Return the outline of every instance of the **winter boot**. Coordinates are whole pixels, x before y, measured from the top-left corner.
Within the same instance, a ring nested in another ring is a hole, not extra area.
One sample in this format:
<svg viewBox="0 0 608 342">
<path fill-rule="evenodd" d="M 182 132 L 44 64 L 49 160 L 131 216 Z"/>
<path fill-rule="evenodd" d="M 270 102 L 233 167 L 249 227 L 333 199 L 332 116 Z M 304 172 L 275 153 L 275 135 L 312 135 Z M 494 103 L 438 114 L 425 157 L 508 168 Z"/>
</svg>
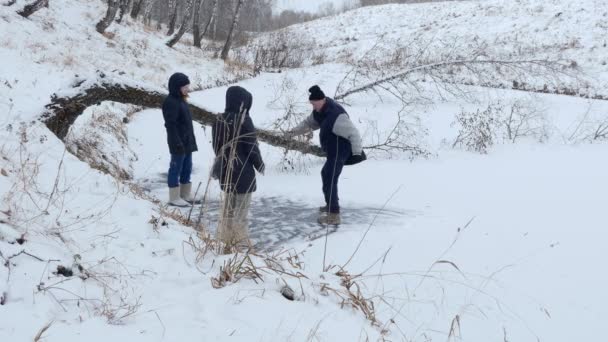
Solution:
<svg viewBox="0 0 608 342">
<path fill-rule="evenodd" d="M 182 199 L 190 204 L 195 204 L 197 205 L 202 203 L 202 201 L 201 200 L 197 200 L 193 197 L 191 193 L 192 187 L 192 183 L 187 183 L 189 184 L 181 184 L 179 188 L 180 190 L 180 195 L 181 199 Z"/>
<path fill-rule="evenodd" d="M 327 213 L 329 212 L 329 208 L 327 204 L 324 206 L 319 207 L 319 212 L 322 213 Z"/>
<path fill-rule="evenodd" d="M 173 188 L 169 188 L 169 200 L 168 204 L 173 206 L 182 207 L 186 207 L 190 206 L 190 204 L 182 199 L 181 197 L 180 199 L 180 187 L 171 187 Z"/>
<path fill-rule="evenodd" d="M 340 225 L 341 223 L 341 218 L 339 213 L 328 213 L 327 215 L 321 216 L 319 217 L 318 222 L 319 223 L 323 225 Z"/>
</svg>

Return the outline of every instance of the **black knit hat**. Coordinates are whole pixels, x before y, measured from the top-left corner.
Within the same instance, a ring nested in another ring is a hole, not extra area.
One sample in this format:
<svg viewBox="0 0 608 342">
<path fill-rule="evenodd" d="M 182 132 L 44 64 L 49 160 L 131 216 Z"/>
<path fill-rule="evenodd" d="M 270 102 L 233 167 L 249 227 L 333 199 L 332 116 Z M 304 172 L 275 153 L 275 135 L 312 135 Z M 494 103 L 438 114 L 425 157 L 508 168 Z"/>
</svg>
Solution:
<svg viewBox="0 0 608 342">
<path fill-rule="evenodd" d="M 325 95 L 318 85 L 313 85 L 309 90 L 310 93 L 309 100 L 320 100 L 325 99 Z"/>
</svg>

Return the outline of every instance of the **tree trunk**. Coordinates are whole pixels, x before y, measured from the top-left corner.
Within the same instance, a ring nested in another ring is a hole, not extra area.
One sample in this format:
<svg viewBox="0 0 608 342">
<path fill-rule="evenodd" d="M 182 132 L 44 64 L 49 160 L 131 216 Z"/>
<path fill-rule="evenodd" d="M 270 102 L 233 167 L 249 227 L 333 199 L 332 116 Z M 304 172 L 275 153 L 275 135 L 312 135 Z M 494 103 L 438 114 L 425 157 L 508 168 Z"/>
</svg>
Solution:
<svg viewBox="0 0 608 342">
<path fill-rule="evenodd" d="M 156 0 L 148 0 L 145 7 L 144 12 L 144 23 L 149 26 L 151 26 L 151 23 L 152 9 Z"/>
<path fill-rule="evenodd" d="M 169 6 L 169 11 L 172 13 L 170 19 L 167 35 L 170 36 L 174 34 L 176 22 L 177 18 L 178 8 L 177 0 L 172 0 Z"/>
<path fill-rule="evenodd" d="M 132 0 L 121 0 L 119 8 L 119 14 L 117 19 L 117 23 L 121 23 L 125 14 L 128 10 L 132 2 Z"/>
<path fill-rule="evenodd" d="M 136 19 L 138 16 L 146 0 L 133 0 L 135 1 L 134 3 L 130 14 L 133 19 Z"/>
<path fill-rule="evenodd" d="M 197 0 L 198 4 L 196 4 L 194 13 L 193 26 L 193 45 L 196 47 L 201 48 L 201 43 L 202 39 L 200 23 L 200 13 L 203 6 L 205 2 L 205 0 Z"/>
<path fill-rule="evenodd" d="M 97 23 L 96 28 L 97 32 L 103 34 L 108 27 L 110 26 L 114 19 L 116 15 L 119 5 L 119 0 L 109 0 L 108 3 L 108 8 L 105 16 L 102 20 Z"/>
<path fill-rule="evenodd" d="M 26 5 L 22 10 L 18 12 L 18 14 L 25 18 L 27 18 L 37 11 L 44 7 L 48 7 L 49 1 L 50 0 L 36 0 L 35 2 L 29 5 Z"/>
<path fill-rule="evenodd" d="M 53 95 L 50 103 L 45 106 L 47 110 L 42 116 L 44 123 L 59 139 L 64 140 L 71 126 L 85 109 L 104 101 L 109 101 L 135 105 L 150 108 L 161 108 L 166 95 L 153 91 L 116 84 L 103 84 L 93 86 L 74 96 L 62 98 Z M 289 139 L 269 131 L 258 129 L 257 134 L 259 140 L 274 146 L 322 157 L 324 154 L 320 147 L 303 142 Z M 218 118 L 216 114 L 192 104 L 188 104 L 193 120 L 210 127 Z"/>
<path fill-rule="evenodd" d="M 218 0 L 214 0 L 212 13 L 202 33 L 202 37 L 206 35 L 211 24 L 214 21 L 218 11 L 218 7 L 219 3 Z"/>
<path fill-rule="evenodd" d="M 173 38 L 170 39 L 166 44 L 167 46 L 172 47 L 178 42 L 186 31 L 187 29 L 188 24 L 190 21 L 192 17 L 192 12 L 193 1 L 195 0 L 187 0 L 184 17 L 182 22 L 180 28 Z"/>
<path fill-rule="evenodd" d="M 221 53 L 221 59 L 225 60 L 229 57 L 228 56 L 231 46 L 234 33 L 238 25 L 239 18 L 242 5 L 244 2 L 244 0 L 239 0 L 236 8 L 231 27 L 227 37 L 226 42 Z"/>
</svg>

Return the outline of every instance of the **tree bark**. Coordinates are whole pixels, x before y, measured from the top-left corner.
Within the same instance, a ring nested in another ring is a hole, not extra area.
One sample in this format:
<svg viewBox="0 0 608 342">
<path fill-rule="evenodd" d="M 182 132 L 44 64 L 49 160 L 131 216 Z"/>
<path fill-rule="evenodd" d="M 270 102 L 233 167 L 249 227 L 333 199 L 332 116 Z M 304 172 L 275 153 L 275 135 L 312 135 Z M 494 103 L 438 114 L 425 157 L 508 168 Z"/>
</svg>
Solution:
<svg viewBox="0 0 608 342">
<path fill-rule="evenodd" d="M 117 23 L 121 23 L 125 14 L 128 10 L 132 2 L 132 0 L 121 0 L 119 8 L 119 14 L 117 19 Z"/>
<path fill-rule="evenodd" d="M 217 15 L 219 3 L 218 0 L 214 0 L 212 13 L 202 33 L 202 36 L 205 36 L 208 32 L 208 30 L 210 26 L 215 20 Z"/>
<path fill-rule="evenodd" d="M 156 0 L 148 0 L 144 9 L 144 23 L 149 26 L 151 26 L 151 23 L 152 9 Z"/>
<path fill-rule="evenodd" d="M 134 0 L 133 6 L 130 14 L 133 19 L 136 19 L 138 16 L 146 0 Z"/>
<path fill-rule="evenodd" d="M 227 60 L 228 56 L 231 46 L 234 33 L 234 32 L 238 26 L 238 23 L 240 15 L 240 11 L 244 2 L 244 0 L 239 0 L 236 8 L 231 27 L 228 34 L 225 45 L 224 46 L 220 56 L 222 60 Z"/>
<path fill-rule="evenodd" d="M 201 48 L 201 43 L 202 39 L 200 23 L 200 16 L 201 10 L 205 2 L 205 0 L 197 0 L 198 3 L 195 6 L 194 16 L 193 23 L 193 45 L 196 47 Z"/>
<path fill-rule="evenodd" d="M 96 28 L 97 32 L 103 34 L 108 27 L 110 26 L 114 19 L 118 10 L 119 4 L 119 0 L 109 0 L 108 3 L 108 8 L 105 16 L 102 20 L 97 23 Z"/>
<path fill-rule="evenodd" d="M 166 44 L 167 46 L 172 47 L 178 42 L 186 31 L 187 29 L 188 24 L 190 21 L 192 17 L 192 12 L 193 1 L 195 0 L 187 0 L 185 11 L 185 14 L 181 25 L 180 28 L 173 38 L 170 39 Z"/>
<path fill-rule="evenodd" d="M 174 34 L 177 16 L 178 11 L 178 7 L 177 0 L 171 0 L 171 1 L 169 5 L 169 11 L 172 13 L 170 18 L 170 22 L 169 22 L 167 35 L 170 36 Z"/>
<path fill-rule="evenodd" d="M 18 11 L 18 14 L 25 18 L 27 18 L 37 11 L 44 7 L 48 7 L 49 1 L 50 0 L 36 0 L 34 3 L 27 5 L 20 11 Z"/>
</svg>

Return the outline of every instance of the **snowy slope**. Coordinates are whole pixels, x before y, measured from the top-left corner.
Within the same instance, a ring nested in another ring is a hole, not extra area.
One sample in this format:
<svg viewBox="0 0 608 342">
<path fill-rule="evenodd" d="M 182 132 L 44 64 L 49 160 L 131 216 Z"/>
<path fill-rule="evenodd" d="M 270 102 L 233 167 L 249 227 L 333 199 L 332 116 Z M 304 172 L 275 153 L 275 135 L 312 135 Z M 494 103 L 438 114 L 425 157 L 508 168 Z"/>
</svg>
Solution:
<svg viewBox="0 0 608 342">
<path fill-rule="evenodd" d="M 316 13 L 324 6 L 332 6 L 336 9 L 340 9 L 343 5 L 352 5 L 358 3 L 358 0 L 320 0 L 310 1 L 288 0 L 279 0 L 275 2 L 273 10 L 276 14 L 280 14 L 281 12 L 286 10 L 297 11 L 312 13 Z"/>
<path fill-rule="evenodd" d="M 586 93 L 606 95 L 606 86 L 608 82 L 608 49 L 606 38 L 608 15 L 608 5 L 605 1 L 595 0 L 572 1 L 554 0 L 540 2 L 533 0 L 505 1 L 458 1 L 446 3 L 427 3 L 404 5 L 395 4 L 360 8 L 329 18 L 324 18 L 286 28 L 277 33 L 262 34 L 248 46 L 241 49 L 242 54 L 249 53 L 249 59 L 253 60 L 258 45 L 268 41 L 285 42 L 294 49 L 292 56 L 302 55 L 306 64 L 337 62 L 351 64 L 361 60 L 371 63 L 387 63 L 386 68 L 399 67 L 399 63 L 416 61 L 425 58 L 432 60 L 452 60 L 465 58 L 474 51 L 482 51 L 485 58 L 501 60 L 514 60 L 537 59 L 560 60 L 567 64 L 575 65 L 580 77 L 590 89 L 583 89 Z M 519 81 L 515 75 L 494 75 L 484 82 L 510 86 L 513 80 Z M 453 80 L 461 82 L 472 82 L 471 78 L 458 73 Z M 579 80 L 573 84 L 564 84 L 561 86 L 580 87 Z"/>
<path fill-rule="evenodd" d="M 16 5 L 0 7 L 1 18 L 0 23 L 2 32 L 0 58 L 5 65 L 0 76 L 3 98 L 0 108 L 16 118 L 24 120 L 38 116 L 41 106 L 49 102 L 49 96 L 54 93 L 61 95 L 74 93 L 80 88 L 103 82 L 113 82 L 142 85 L 158 89 L 166 88 L 166 81 L 173 72 L 182 71 L 189 75 L 194 88 L 209 87 L 239 78 L 239 73 L 233 73 L 221 63 L 212 59 L 202 50 L 186 45 L 178 44 L 175 49 L 168 49 L 165 44 L 168 38 L 161 32 L 146 29 L 143 25 L 127 21 L 125 25 L 111 25 L 105 37 L 95 31 L 94 24 L 104 16 L 105 6 L 102 2 L 93 0 L 87 1 L 60 0 L 27 20 L 15 14 Z M 22 103 L 10 111 L 10 101 Z"/>
<path fill-rule="evenodd" d="M 407 155 L 371 153 L 372 160 L 345 169 L 340 185 L 344 224 L 337 231 L 316 225 L 316 208 L 322 200 L 319 175 L 323 160 L 316 157 L 297 158 L 300 167 L 286 173 L 282 150 L 262 144 L 261 149 L 269 170 L 260 178 L 251 213 L 251 233 L 258 251 L 249 261 L 240 256 L 222 256 L 206 249 L 217 226 L 218 185 L 211 181 L 206 205 L 194 211 L 195 218 L 201 212 L 205 230 L 202 235 L 180 222 L 189 210 L 173 213 L 158 204 L 167 197 L 165 177 L 168 161 L 161 114 L 158 108 L 141 110 L 107 101 L 88 108 L 70 130 L 68 146 L 98 142 L 88 163 L 104 155 L 134 177 L 128 183 L 103 174 L 77 158 L 38 119 L 52 94 L 71 94 L 88 85 L 108 80 L 161 91 L 172 71 L 185 71 L 202 91 L 194 92 L 189 101 L 214 111 L 222 111 L 226 80 L 242 76 L 199 51 L 180 44 L 175 50 L 164 47 L 165 37 L 133 23 L 111 26 L 112 40 L 95 34 L 90 18 L 100 18 L 105 10 L 101 1 L 59 0 L 27 21 L 1 6 L 0 32 L 9 32 L 1 38 L 0 58 L 12 68 L 2 70 L 0 100 L 0 145 L 0 295 L 5 298 L 0 308 L 0 341 L 33 341 L 38 333 L 44 341 L 106 341 L 109 336 L 120 341 L 174 341 L 178 340 L 243 341 L 446 341 L 550 341 L 601 340 L 608 315 L 607 276 L 602 270 L 606 258 L 603 195 L 608 189 L 605 180 L 607 144 L 586 144 L 571 140 L 582 116 L 601 118 L 608 110 L 606 102 L 571 97 L 467 87 L 470 97 L 440 96 L 428 87 L 429 103 L 408 108 L 408 115 L 420 117 L 423 145 L 432 151 L 432 158 L 409 161 Z M 536 103 L 546 119 L 550 133 L 544 145 L 533 139 L 495 145 L 486 156 L 450 148 L 458 128 L 452 125 L 458 112 L 482 109 L 499 100 L 507 103 L 522 99 Z M 323 64 L 255 77 L 238 83 L 254 93 L 253 121 L 261 128 L 276 129 L 275 123 L 291 105 L 299 118 L 309 111 L 306 88 L 317 83 L 331 95 L 350 68 L 342 64 Z M 370 145 L 375 141 L 374 127 L 389 131 L 402 104 L 381 91 L 379 96 L 355 96 L 345 106 Z M 200 151 L 195 154 L 194 183 L 206 186 L 212 157 L 209 130 L 195 124 Z M 215 286 L 221 270 L 231 259 L 258 270 L 261 276 Z M 459 6 L 497 6 L 514 17 L 528 12 L 501 2 L 430 4 L 436 13 L 446 13 Z M 573 34 L 589 37 L 588 22 L 555 27 L 554 36 Z M 520 2 L 525 5 L 546 8 L 576 6 L 566 2 Z M 395 19 L 386 18 L 368 36 L 390 32 Z M 579 49 L 580 65 L 602 57 L 592 50 Z M 294 289 L 296 301 L 287 301 L 279 292 L 285 283 Z M 306 24 L 312 30 L 326 31 L 325 25 L 341 17 Z M 386 6 L 368 9 L 368 13 L 398 12 L 402 7 Z M 73 267 L 76 276 L 56 275 L 58 265 Z M 602 13 L 585 10 L 576 14 L 596 18 Z M 359 52 L 357 45 L 335 47 Z M 68 53 L 65 45 L 80 47 Z"/>
</svg>

